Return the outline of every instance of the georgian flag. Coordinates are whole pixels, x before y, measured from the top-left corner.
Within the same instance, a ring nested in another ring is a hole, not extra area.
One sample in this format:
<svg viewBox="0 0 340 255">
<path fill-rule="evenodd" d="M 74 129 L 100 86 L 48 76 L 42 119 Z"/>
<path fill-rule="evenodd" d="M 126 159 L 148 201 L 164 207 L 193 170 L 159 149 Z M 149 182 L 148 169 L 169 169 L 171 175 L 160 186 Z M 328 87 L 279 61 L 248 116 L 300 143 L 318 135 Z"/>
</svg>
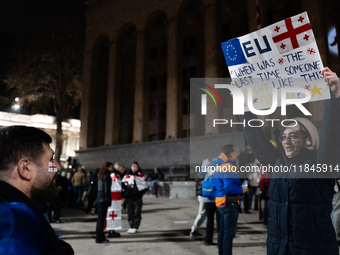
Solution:
<svg viewBox="0 0 340 255">
<path fill-rule="evenodd" d="M 312 29 L 311 25 L 308 18 L 307 12 L 305 12 L 286 19 L 282 21 L 276 23 L 271 26 L 270 29 L 273 41 L 277 48 L 280 54 L 282 54 L 289 51 L 311 43 L 316 41 Z"/>
<path fill-rule="evenodd" d="M 140 191 L 147 189 L 148 187 L 147 179 L 145 178 L 143 173 L 141 173 L 137 176 L 131 175 L 125 175 L 122 180 L 122 182 L 126 182 L 129 185 L 134 185 L 134 181 L 135 181 L 139 192 Z"/>
<path fill-rule="evenodd" d="M 139 176 L 135 177 L 136 184 L 139 191 L 141 191 L 149 188 L 148 187 L 147 179 L 145 178 L 143 173 L 142 172 Z"/>
<path fill-rule="evenodd" d="M 117 230 L 122 228 L 121 217 L 121 181 L 119 177 L 120 176 L 113 173 L 110 176 L 112 180 L 111 191 L 111 205 L 108 209 L 104 227 L 104 230 Z"/>
<path fill-rule="evenodd" d="M 110 207 L 107 212 L 106 221 L 105 220 L 104 230 L 117 230 L 122 228 L 121 219 L 121 210 L 111 209 L 111 207 Z"/>
<path fill-rule="evenodd" d="M 119 176 L 114 173 L 113 172 L 110 176 L 112 180 L 111 192 L 112 191 L 117 191 L 121 192 L 121 181 L 119 177 Z"/>
<path fill-rule="evenodd" d="M 121 210 L 121 200 L 117 201 L 112 201 L 111 203 L 111 207 L 110 205 L 109 209 L 116 210 Z"/>
<path fill-rule="evenodd" d="M 57 166 L 52 162 L 49 162 L 49 165 L 48 172 L 58 172 Z"/>
</svg>

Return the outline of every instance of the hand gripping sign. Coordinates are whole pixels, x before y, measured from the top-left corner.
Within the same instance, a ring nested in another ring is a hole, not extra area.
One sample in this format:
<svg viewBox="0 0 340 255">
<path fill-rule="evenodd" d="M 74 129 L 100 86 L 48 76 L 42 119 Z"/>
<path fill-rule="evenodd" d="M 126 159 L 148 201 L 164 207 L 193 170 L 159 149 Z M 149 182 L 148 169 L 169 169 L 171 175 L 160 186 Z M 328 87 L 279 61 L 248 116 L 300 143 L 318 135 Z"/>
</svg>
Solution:
<svg viewBox="0 0 340 255">
<path fill-rule="evenodd" d="M 112 180 L 111 191 L 111 198 L 112 200 L 111 205 L 108 209 L 104 229 L 109 230 L 117 230 L 122 229 L 121 216 L 121 181 L 119 177 L 119 176 L 114 173 L 110 174 Z"/>
</svg>

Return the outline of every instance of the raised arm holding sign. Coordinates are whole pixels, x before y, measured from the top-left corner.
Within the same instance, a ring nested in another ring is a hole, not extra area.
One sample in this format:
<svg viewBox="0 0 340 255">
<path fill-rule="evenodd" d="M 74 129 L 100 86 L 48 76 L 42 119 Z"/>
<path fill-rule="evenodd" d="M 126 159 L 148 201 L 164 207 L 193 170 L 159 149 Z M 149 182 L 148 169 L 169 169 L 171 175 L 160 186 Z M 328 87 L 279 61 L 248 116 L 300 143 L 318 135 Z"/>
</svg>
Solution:
<svg viewBox="0 0 340 255">
<path fill-rule="evenodd" d="M 323 68 L 322 64 L 308 18 L 307 13 L 302 13 L 248 35 L 232 40 L 232 44 L 237 42 L 240 47 L 230 46 L 230 44 L 222 45 L 230 73 L 235 85 L 243 91 L 246 98 L 251 89 L 253 106 L 259 109 L 269 108 L 272 104 L 272 100 L 261 100 L 261 98 L 274 98 L 274 90 L 281 90 L 286 87 L 295 87 L 304 88 L 311 97 L 310 101 L 326 100 L 321 134 L 320 139 L 316 128 L 312 122 L 305 118 L 296 118 L 286 125 L 280 137 L 282 151 L 276 149 L 268 140 L 262 127 L 254 127 L 249 125 L 249 120 L 258 118 L 251 111 L 240 116 L 241 121 L 248 124 L 243 126 L 244 132 L 248 142 L 255 156 L 261 164 L 263 169 L 271 174 L 270 186 L 269 186 L 267 254 L 340 254 L 333 226 L 329 216 L 332 210 L 332 199 L 334 192 L 334 179 L 338 175 L 340 164 L 340 125 L 340 100 L 339 77 L 327 67 Z M 299 99 L 299 94 L 286 94 L 290 99 Z M 256 103 L 255 98 L 259 98 L 260 103 Z"/>
</svg>

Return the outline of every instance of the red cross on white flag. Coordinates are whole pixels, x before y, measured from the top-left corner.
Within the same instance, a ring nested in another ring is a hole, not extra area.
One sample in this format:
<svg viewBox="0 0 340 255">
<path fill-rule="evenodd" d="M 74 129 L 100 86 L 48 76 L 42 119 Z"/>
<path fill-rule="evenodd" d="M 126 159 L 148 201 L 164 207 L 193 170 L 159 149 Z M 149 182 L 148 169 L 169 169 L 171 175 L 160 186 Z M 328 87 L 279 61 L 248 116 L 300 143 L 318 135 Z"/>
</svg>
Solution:
<svg viewBox="0 0 340 255">
<path fill-rule="evenodd" d="M 121 217 L 121 181 L 118 174 L 113 173 L 110 175 L 112 180 L 111 191 L 111 197 L 112 201 L 111 202 L 111 206 L 108 208 L 107 215 L 105 222 L 105 226 L 104 229 L 111 230 L 115 230 L 120 229 L 122 228 Z"/>
<path fill-rule="evenodd" d="M 276 23 L 271 26 L 270 29 L 272 36 L 273 41 L 275 44 L 280 54 L 281 54 L 308 44 L 315 42 L 313 31 L 306 12 L 303 13 Z"/>
<path fill-rule="evenodd" d="M 114 230 L 121 229 L 121 212 L 120 208 L 119 210 L 108 209 L 106 217 L 104 226 L 104 230 Z"/>
<path fill-rule="evenodd" d="M 113 210 L 110 215 L 109 213 L 109 218 L 110 216 L 112 220 L 115 220 L 115 217 L 119 216 L 116 214 L 115 213 Z"/>
</svg>

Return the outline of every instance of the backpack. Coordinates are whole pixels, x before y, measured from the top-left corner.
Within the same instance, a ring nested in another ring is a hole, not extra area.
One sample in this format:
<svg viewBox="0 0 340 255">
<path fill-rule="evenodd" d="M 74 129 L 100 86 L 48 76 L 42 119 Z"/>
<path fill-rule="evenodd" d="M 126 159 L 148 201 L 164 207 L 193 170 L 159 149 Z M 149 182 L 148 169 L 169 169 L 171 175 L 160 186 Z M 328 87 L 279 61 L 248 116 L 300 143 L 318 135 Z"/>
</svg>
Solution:
<svg viewBox="0 0 340 255">
<path fill-rule="evenodd" d="M 215 193 L 213 185 L 213 175 L 211 175 L 203 182 L 202 187 L 202 196 L 205 197 L 212 199 L 215 198 Z"/>
</svg>

